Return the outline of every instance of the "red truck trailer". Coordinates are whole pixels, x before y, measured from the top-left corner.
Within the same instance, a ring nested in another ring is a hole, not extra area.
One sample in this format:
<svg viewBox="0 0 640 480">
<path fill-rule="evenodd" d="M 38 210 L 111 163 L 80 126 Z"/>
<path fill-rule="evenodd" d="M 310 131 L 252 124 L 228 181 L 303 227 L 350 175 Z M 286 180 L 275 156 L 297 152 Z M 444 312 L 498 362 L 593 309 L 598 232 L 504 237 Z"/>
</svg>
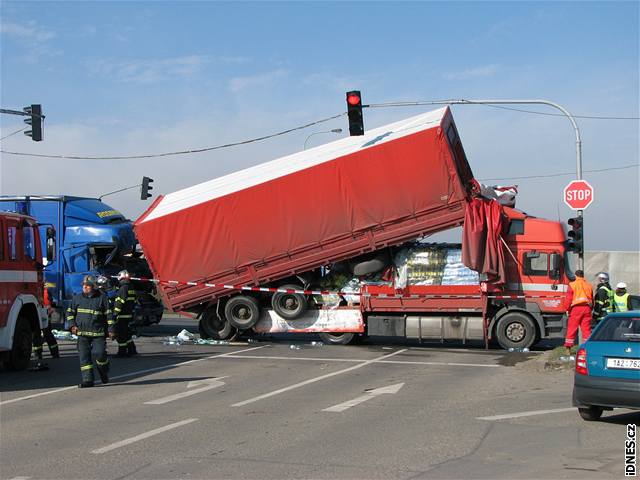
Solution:
<svg viewBox="0 0 640 480">
<path fill-rule="evenodd" d="M 42 256 L 38 225 L 33 218 L 23 215 L 0 211 L 0 361 L 10 369 L 21 370 L 28 367 L 32 349 L 32 333 L 48 325 L 47 311 L 43 304 L 44 286 Z"/>
<path fill-rule="evenodd" d="M 198 313 L 202 331 L 219 338 L 231 337 L 237 330 L 322 332 L 326 341 L 345 344 L 357 334 L 399 334 L 422 339 L 468 339 L 496 337 L 503 346 L 529 346 L 537 340 L 562 331 L 561 298 L 568 282 L 562 266 L 564 236 L 560 224 L 536 219 L 486 200 L 478 200 L 479 189 L 468 163 L 450 109 L 444 108 L 372 130 L 362 137 L 350 137 L 227 175 L 156 199 L 149 209 L 135 222 L 135 230 L 165 304 L 176 310 Z M 471 259 L 486 258 L 484 244 L 492 243 L 492 251 L 505 254 L 498 273 L 489 264 L 487 282 L 461 287 L 408 286 L 399 290 L 396 285 L 362 288 L 359 307 L 316 308 L 309 295 L 319 283 L 326 267 L 343 262 L 358 276 L 379 267 L 389 248 L 464 224 L 466 256 Z M 492 219 L 476 215 L 489 208 L 500 217 L 505 236 L 490 234 L 492 242 L 486 242 L 486 223 Z M 537 267 L 547 260 L 546 280 L 528 274 L 522 256 L 530 255 Z M 442 326 L 436 336 L 434 324 Z M 449 295 L 448 302 L 441 302 L 443 295 Z"/>
</svg>

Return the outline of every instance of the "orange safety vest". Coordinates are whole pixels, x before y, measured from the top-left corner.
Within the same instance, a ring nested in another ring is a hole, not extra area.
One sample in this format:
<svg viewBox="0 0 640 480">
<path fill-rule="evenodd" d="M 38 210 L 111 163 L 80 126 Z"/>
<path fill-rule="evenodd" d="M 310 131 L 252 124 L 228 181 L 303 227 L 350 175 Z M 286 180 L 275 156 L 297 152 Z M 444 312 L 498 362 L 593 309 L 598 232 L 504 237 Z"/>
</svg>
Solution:
<svg viewBox="0 0 640 480">
<path fill-rule="evenodd" d="M 573 298 L 570 306 L 581 305 L 593 305 L 593 289 L 590 283 L 583 279 L 585 278 L 575 277 L 577 279 L 569 284 L 573 292 Z"/>
</svg>

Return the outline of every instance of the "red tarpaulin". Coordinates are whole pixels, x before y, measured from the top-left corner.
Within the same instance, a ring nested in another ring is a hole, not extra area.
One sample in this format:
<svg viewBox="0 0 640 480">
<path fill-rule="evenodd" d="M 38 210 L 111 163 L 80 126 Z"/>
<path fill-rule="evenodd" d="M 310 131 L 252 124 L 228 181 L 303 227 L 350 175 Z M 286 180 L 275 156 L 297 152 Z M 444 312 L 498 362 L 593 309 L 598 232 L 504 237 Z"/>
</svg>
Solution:
<svg viewBox="0 0 640 480">
<path fill-rule="evenodd" d="M 474 198 L 468 203 L 463 230 L 463 243 L 462 260 L 464 265 L 480 273 L 488 274 L 488 280 L 494 283 L 505 283 L 505 266 L 503 248 L 500 238 L 503 226 L 501 208 L 497 201 Z"/>
</svg>

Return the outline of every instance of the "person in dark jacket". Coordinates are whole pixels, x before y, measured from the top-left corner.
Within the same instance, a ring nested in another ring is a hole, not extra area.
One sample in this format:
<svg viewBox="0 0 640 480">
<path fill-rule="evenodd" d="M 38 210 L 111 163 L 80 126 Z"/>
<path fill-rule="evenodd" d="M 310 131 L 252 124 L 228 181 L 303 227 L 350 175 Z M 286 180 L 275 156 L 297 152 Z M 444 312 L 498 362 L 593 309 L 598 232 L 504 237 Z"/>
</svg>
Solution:
<svg viewBox="0 0 640 480">
<path fill-rule="evenodd" d="M 82 381 L 78 388 L 94 387 L 94 377 L 92 353 L 95 357 L 97 369 L 103 385 L 109 382 L 108 374 L 109 366 L 106 347 L 106 335 L 112 337 L 113 333 L 108 327 L 107 321 L 111 313 L 108 302 L 107 297 L 97 290 L 95 277 L 91 275 L 86 275 L 83 280 L 82 293 L 74 295 L 71 305 L 67 310 L 67 319 L 72 333 L 78 336 L 78 348 Z"/>
<path fill-rule="evenodd" d="M 614 306 L 613 298 L 614 296 L 614 292 L 609 283 L 609 275 L 605 272 L 600 272 L 597 276 L 598 283 L 596 289 L 594 297 L 594 302 L 593 317 L 594 325 L 598 323 L 609 313 L 613 312 Z"/>
<path fill-rule="evenodd" d="M 127 270 L 123 270 L 118 273 L 118 279 L 120 286 L 114 301 L 114 315 L 116 340 L 118 343 L 118 348 L 117 357 L 124 357 L 137 354 L 137 350 L 133 340 L 129 323 L 133 318 L 133 312 L 137 298 L 137 294 L 130 282 L 130 276 Z"/>
</svg>

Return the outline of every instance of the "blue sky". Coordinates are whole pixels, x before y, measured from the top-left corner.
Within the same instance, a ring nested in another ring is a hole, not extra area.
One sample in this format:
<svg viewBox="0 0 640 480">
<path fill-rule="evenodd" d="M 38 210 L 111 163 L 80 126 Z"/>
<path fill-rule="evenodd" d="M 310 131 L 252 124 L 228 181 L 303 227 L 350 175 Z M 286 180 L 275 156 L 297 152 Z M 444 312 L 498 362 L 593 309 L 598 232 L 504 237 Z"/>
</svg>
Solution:
<svg viewBox="0 0 640 480">
<path fill-rule="evenodd" d="M 1 6 L 1 107 L 18 109 L 31 103 L 42 103 L 46 114 L 45 141 L 36 144 L 20 133 L 4 140 L 1 148 L 11 151 L 99 156 L 153 153 L 203 147 L 261 136 L 345 111 L 344 91 L 361 88 L 365 103 L 462 98 L 544 98 L 560 103 L 575 114 L 638 117 L 639 2 L 278 2 L 3 2 Z M 94 196 L 138 182 L 143 174 L 154 178 L 155 193 L 165 193 L 300 150 L 309 133 L 347 126 L 345 118 L 258 144 L 203 154 L 147 160 L 111 161 L 47 160 L 1 155 L 0 190 L 3 194 L 70 194 Z M 479 106 L 452 107 L 473 171 L 479 179 L 575 171 L 574 134 L 565 118 L 532 115 Z M 639 250 L 640 246 L 638 168 L 584 175 L 596 187 L 596 201 L 586 212 L 588 250 Z M 638 163 L 638 121 L 578 120 L 583 136 L 584 169 L 594 169 Z M 561 202 L 562 189 L 571 176 L 512 181 L 520 186 L 519 207 L 538 216 L 567 219 L 572 213 Z M 365 125 L 372 127 L 431 109 L 426 107 L 365 110 Z M 132 191 L 108 197 L 110 203 L 134 219 L 147 205 Z M 1 115 L 2 137 L 22 127 L 20 117 Z M 608 221 L 613 211 L 624 220 L 614 235 L 607 229 L 588 227 Z M 309 138 L 310 145 L 333 140 L 331 133 Z"/>
</svg>

